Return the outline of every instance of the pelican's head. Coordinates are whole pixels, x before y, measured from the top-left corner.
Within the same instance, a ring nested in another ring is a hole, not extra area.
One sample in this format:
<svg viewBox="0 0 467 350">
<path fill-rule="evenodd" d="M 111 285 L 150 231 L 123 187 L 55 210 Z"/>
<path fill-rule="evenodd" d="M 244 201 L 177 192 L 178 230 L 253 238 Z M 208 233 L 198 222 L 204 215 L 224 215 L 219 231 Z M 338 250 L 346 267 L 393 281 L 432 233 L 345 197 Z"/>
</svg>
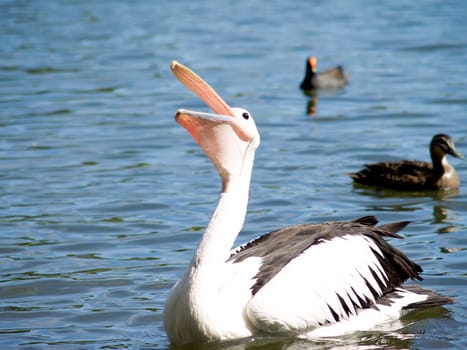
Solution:
<svg viewBox="0 0 467 350">
<path fill-rule="evenodd" d="M 251 172 L 255 152 L 260 143 L 260 136 L 252 116 L 247 110 L 240 108 L 232 108 L 201 78 L 188 68 L 173 60 L 171 70 L 178 79 L 207 104 L 215 113 L 208 113 L 181 109 L 176 112 L 175 118 L 177 122 L 185 128 L 204 151 L 216 168 L 222 179 L 225 192 L 230 181 L 241 178 L 245 171 Z"/>
</svg>

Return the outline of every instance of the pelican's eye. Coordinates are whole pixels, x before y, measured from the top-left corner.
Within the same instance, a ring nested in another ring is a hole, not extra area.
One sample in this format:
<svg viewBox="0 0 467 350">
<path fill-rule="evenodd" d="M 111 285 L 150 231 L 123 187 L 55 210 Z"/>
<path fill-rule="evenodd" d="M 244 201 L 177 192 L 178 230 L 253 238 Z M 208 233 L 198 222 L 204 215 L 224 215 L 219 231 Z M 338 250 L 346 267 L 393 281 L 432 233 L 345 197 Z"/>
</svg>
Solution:
<svg viewBox="0 0 467 350">
<path fill-rule="evenodd" d="M 250 116 L 248 112 L 244 112 L 242 115 L 245 120 L 248 120 Z"/>
</svg>

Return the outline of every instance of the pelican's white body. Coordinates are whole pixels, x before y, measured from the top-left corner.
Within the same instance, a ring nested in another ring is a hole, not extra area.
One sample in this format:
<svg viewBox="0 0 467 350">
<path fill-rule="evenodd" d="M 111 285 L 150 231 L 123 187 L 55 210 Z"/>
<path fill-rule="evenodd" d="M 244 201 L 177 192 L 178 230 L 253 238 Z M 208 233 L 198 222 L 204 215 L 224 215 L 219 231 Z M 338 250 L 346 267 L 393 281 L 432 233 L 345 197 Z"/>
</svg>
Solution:
<svg viewBox="0 0 467 350">
<path fill-rule="evenodd" d="M 226 262 L 229 254 L 225 256 L 224 263 L 212 266 L 201 272 L 191 264 L 183 279 L 178 282 L 172 291 L 166 306 L 164 317 L 171 341 L 175 344 L 182 344 L 235 339 L 252 336 L 258 333 L 267 333 L 305 338 L 330 337 L 370 329 L 380 324 L 400 318 L 402 308 L 410 304 L 426 300 L 427 296 L 399 289 L 400 298 L 395 300 L 390 306 L 378 304 L 378 309 L 370 308 L 361 310 L 356 315 L 328 325 L 319 325 L 321 320 L 333 318 L 327 305 L 331 304 L 338 313 L 345 314 L 335 295 L 335 291 L 347 290 L 351 296 L 353 290 L 362 295 L 371 295 L 359 275 L 365 275 L 371 280 L 368 266 L 377 266 L 382 276 L 386 275 L 378 262 L 367 258 L 373 256 L 368 252 L 373 243 L 359 236 L 355 236 L 348 239 L 337 238 L 327 243 L 312 247 L 303 254 L 294 259 L 279 273 L 252 297 L 251 288 L 262 262 L 261 257 L 248 258 L 239 263 Z M 340 263 L 328 265 L 335 257 L 339 257 Z M 372 287 L 378 288 L 375 282 Z"/>
</svg>

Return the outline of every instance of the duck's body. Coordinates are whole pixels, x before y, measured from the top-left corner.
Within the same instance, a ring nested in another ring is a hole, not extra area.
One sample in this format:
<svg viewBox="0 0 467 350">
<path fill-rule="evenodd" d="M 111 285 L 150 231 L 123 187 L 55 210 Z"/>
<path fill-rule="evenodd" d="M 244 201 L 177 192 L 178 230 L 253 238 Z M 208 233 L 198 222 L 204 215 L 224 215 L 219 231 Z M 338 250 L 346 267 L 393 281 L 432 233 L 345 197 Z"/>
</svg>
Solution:
<svg viewBox="0 0 467 350">
<path fill-rule="evenodd" d="M 255 152 L 259 144 L 259 135 L 251 115 L 245 110 L 230 107 L 203 81 L 185 67 L 175 62 L 171 66 L 175 75 L 207 103 L 217 114 L 180 110 L 176 113 L 176 121 L 185 127 L 216 167 L 222 179 L 222 190 L 215 210 L 184 276 L 171 291 L 164 312 L 164 324 L 171 343 L 179 345 L 236 339 L 267 333 L 307 338 L 338 335 L 358 330 L 370 329 L 378 324 L 395 319 L 405 310 L 426 305 L 440 305 L 452 300 L 416 286 L 407 288 L 402 285 L 408 278 L 420 280 L 421 268 L 384 240 L 383 236 L 400 237 L 395 233 L 407 226 L 407 221 L 379 226 L 375 217 L 365 217 L 349 222 L 330 222 L 290 226 L 264 235 L 233 250 L 232 246 L 243 225 L 247 209 L 249 187 Z"/>
<path fill-rule="evenodd" d="M 348 82 L 349 78 L 348 74 L 344 73 L 342 66 L 339 66 L 332 68 L 327 69 L 321 72 L 317 72 L 316 65 L 317 67 L 317 60 L 315 56 L 310 56 L 306 62 L 306 71 L 305 76 L 300 86 L 301 89 L 305 91 L 311 91 L 317 89 L 336 89 L 344 87 Z"/>
<path fill-rule="evenodd" d="M 389 162 L 382 162 L 367 164 L 365 168 L 356 173 L 349 174 L 356 183 L 372 186 L 401 190 L 409 190 L 420 191 L 424 190 L 457 189 L 460 184 L 460 179 L 456 171 L 448 162 L 446 158 L 447 153 L 455 157 L 462 158 L 464 157 L 455 149 L 454 144 L 450 136 L 443 134 L 438 134 L 433 137 L 430 146 L 430 151 L 432 162 L 428 162 L 413 160 L 409 160 Z"/>
</svg>

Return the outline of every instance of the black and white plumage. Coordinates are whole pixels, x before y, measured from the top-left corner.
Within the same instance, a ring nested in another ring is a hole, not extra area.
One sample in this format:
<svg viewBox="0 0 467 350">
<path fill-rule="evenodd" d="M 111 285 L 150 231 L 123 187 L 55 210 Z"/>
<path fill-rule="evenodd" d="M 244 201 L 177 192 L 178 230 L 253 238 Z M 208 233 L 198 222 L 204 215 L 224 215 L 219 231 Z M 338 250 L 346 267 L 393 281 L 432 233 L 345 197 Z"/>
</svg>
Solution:
<svg viewBox="0 0 467 350">
<path fill-rule="evenodd" d="M 350 222 L 339 222 L 335 221 L 320 223 L 301 224 L 282 228 L 264 235 L 241 246 L 229 258 L 235 263 L 240 262 L 249 257 L 262 257 L 262 264 L 256 278 L 256 282 L 251 288 L 253 296 L 286 266 L 294 258 L 309 252 L 313 249 L 319 249 L 318 245 L 326 245 L 330 251 L 335 251 L 330 247 L 338 241 L 344 242 L 348 240 L 363 240 L 365 249 L 369 249 L 369 253 L 364 256 L 371 256 L 367 264 L 371 277 L 367 278 L 361 276 L 363 283 L 369 286 L 368 291 L 370 295 L 347 295 L 346 299 L 357 309 L 372 304 L 371 299 L 379 297 L 400 284 L 408 278 L 421 279 L 419 274 L 422 270 L 420 266 L 412 262 L 402 253 L 387 243 L 382 237 L 386 236 L 396 238 L 403 238 L 395 233 L 406 226 L 409 222 L 400 222 L 389 224 L 385 226 L 375 227 L 377 220 L 374 216 L 366 216 Z M 336 257 L 335 264 L 337 266 L 346 262 Z M 354 307 L 345 303 L 341 306 L 348 311 Z M 339 267 L 338 274 L 345 274 L 342 267 Z M 340 291 L 336 289 L 336 293 L 343 302 Z M 381 292 L 376 291 L 381 288 Z"/>
<path fill-rule="evenodd" d="M 232 246 L 242 227 L 246 214 L 250 181 L 255 152 L 259 144 L 260 137 L 250 113 L 243 109 L 229 107 L 211 87 L 190 70 L 174 61 L 171 68 L 176 77 L 194 92 L 214 110 L 215 114 L 181 110 L 176 113 L 176 121 L 185 127 L 213 163 L 221 176 L 222 189 L 217 206 L 184 275 L 171 291 L 164 312 L 164 324 L 170 341 L 177 345 L 242 338 L 264 333 L 306 338 L 340 335 L 358 330 L 367 330 L 381 323 L 397 319 L 404 310 L 415 307 L 439 305 L 452 300 L 417 286 L 406 287 L 402 284 L 408 279 L 420 280 L 421 268 L 385 241 L 384 237 L 400 238 L 396 233 L 406 226 L 407 221 L 377 226 L 376 217 L 368 216 L 349 222 L 329 222 L 291 226 L 271 232 L 232 250 Z"/>
</svg>

